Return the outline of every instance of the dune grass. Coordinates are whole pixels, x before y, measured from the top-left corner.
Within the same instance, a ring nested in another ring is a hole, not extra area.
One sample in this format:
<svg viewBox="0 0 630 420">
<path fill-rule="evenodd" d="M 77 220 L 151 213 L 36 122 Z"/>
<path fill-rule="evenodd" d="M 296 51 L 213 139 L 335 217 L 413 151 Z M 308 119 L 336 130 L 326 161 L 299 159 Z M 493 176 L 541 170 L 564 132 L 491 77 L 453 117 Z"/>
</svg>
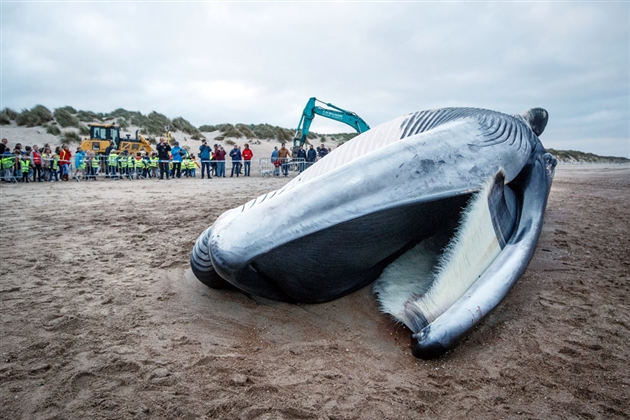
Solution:
<svg viewBox="0 0 630 420">
<path fill-rule="evenodd" d="M 219 130 L 213 125 L 203 125 L 199 127 L 199 131 L 204 132 L 213 132 Z"/>
<path fill-rule="evenodd" d="M 49 134 L 53 135 L 58 136 L 61 134 L 61 131 L 57 125 L 49 124 L 48 124 L 44 126 L 46 128 L 46 132 Z"/>
<path fill-rule="evenodd" d="M 103 121 L 105 117 L 102 113 L 97 113 L 90 111 L 85 111 L 81 110 L 77 112 L 76 117 L 80 120 L 78 121 L 89 123 L 95 122 L 99 122 L 99 123 Z"/>
<path fill-rule="evenodd" d="M 64 131 L 62 137 L 62 141 L 69 144 L 76 143 L 81 143 L 81 139 L 78 133 L 74 131 Z"/>
<path fill-rule="evenodd" d="M 20 126 L 34 127 L 35 126 L 42 126 L 47 123 L 53 120 L 53 115 L 49 109 L 42 105 L 37 105 L 29 110 L 25 108 L 15 119 L 16 123 Z"/>
<path fill-rule="evenodd" d="M 0 113 L 0 125 L 9 125 L 12 120 L 16 120 L 16 119 L 19 114 L 15 111 L 12 109 L 7 107 L 3 109 Z"/>
<path fill-rule="evenodd" d="M 178 117 L 172 120 L 172 129 L 182 131 L 192 136 L 196 136 L 199 138 L 203 137 L 200 131 L 188 121 L 182 117 Z"/>
<path fill-rule="evenodd" d="M 62 128 L 73 127 L 78 127 L 80 123 L 78 118 L 76 117 L 66 109 L 58 108 L 54 111 L 53 115 L 55 119 L 59 124 Z"/>
</svg>

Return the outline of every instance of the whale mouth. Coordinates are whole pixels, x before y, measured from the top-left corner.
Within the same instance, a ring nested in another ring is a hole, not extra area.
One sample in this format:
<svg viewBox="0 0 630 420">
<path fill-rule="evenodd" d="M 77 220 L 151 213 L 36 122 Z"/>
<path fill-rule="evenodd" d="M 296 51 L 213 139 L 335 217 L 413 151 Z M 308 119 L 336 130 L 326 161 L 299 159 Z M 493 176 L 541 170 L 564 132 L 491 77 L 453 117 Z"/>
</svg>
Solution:
<svg viewBox="0 0 630 420">
<path fill-rule="evenodd" d="M 457 224 L 459 216 L 472 194 L 462 194 L 457 196 L 432 201 L 408 204 L 368 214 L 295 239 L 238 264 L 228 260 L 229 256 L 210 246 L 209 252 L 215 270 L 235 286 L 247 292 L 278 300 L 312 303 L 329 301 L 366 286 L 378 278 L 384 268 L 399 256 L 425 239 L 433 236 L 439 231 L 448 231 L 447 236 L 451 236 Z"/>
</svg>

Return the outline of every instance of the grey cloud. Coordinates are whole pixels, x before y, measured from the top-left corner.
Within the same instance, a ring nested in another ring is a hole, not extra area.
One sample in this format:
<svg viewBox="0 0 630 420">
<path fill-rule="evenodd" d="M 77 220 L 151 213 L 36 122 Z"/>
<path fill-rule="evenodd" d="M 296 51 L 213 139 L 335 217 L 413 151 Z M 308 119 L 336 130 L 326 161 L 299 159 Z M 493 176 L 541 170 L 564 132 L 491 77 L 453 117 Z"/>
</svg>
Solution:
<svg viewBox="0 0 630 420">
<path fill-rule="evenodd" d="M 542 138 L 547 147 L 570 148 L 610 155 L 628 156 L 630 108 L 630 6 L 626 3 L 388 3 L 264 3 L 260 4 L 154 3 L 2 3 L 3 105 L 19 109 L 41 103 L 51 107 L 68 105 L 96 111 L 109 111 L 119 107 L 149 112 L 155 109 L 172 117 L 182 115 L 195 124 L 226 122 L 265 122 L 293 128 L 308 97 L 316 96 L 358 113 L 373 126 L 397 116 L 417 110 L 447 106 L 478 106 L 516 114 L 538 105 L 550 110 L 550 123 Z M 325 120 L 315 120 L 314 131 L 347 131 L 344 126 Z"/>
</svg>

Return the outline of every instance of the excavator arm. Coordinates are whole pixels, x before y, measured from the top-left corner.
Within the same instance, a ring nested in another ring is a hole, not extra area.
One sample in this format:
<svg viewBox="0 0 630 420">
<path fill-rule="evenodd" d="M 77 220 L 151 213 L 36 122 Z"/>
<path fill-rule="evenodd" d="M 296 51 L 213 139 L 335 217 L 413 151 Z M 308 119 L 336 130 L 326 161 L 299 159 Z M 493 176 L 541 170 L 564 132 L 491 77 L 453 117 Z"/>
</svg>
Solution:
<svg viewBox="0 0 630 420">
<path fill-rule="evenodd" d="M 344 123 L 354 128 L 358 133 L 362 133 L 370 129 L 368 124 L 354 112 L 348 111 L 331 104 L 321 101 L 314 97 L 309 99 L 304 110 L 294 137 L 294 149 L 305 144 L 310 128 L 312 122 L 315 116 L 318 115 Z M 316 105 L 317 101 L 330 108 L 326 108 Z"/>
</svg>

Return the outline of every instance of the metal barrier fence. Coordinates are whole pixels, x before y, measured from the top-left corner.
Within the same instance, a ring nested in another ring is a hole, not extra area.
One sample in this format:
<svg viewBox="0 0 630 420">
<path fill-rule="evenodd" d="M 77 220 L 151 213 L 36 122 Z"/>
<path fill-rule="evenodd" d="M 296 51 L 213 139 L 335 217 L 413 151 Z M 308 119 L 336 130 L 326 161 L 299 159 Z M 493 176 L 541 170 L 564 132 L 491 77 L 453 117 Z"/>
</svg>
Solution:
<svg viewBox="0 0 630 420">
<path fill-rule="evenodd" d="M 160 164 L 168 163 L 169 176 L 177 175 L 197 178 L 206 163 L 212 176 L 225 176 L 225 172 L 249 176 L 254 162 L 242 160 L 220 161 L 213 160 L 189 161 L 193 162 L 190 167 L 186 167 L 180 162 L 141 159 L 141 164 L 133 157 L 125 159 L 111 159 L 107 156 L 96 156 L 91 159 L 85 159 L 80 168 L 76 168 L 74 156 L 66 165 L 57 158 L 42 158 L 42 164 L 34 166 L 29 155 L 25 157 L 29 164 L 22 164 L 24 155 L 2 154 L 0 158 L 0 180 L 8 182 L 16 182 L 27 180 L 31 182 L 44 181 L 59 181 L 67 172 L 68 178 L 78 181 L 83 180 L 110 179 L 143 179 L 160 177 Z M 258 174 L 262 177 L 286 177 L 298 175 L 310 165 L 302 158 L 293 159 L 287 158 L 280 159 L 260 158 L 258 162 Z M 26 169 L 26 177 L 23 175 Z"/>
<path fill-rule="evenodd" d="M 282 176 L 286 177 L 300 173 L 306 169 L 308 163 L 302 158 L 279 158 L 275 159 L 267 158 L 261 158 L 258 163 L 260 175 L 263 177 L 278 177 Z"/>
</svg>

